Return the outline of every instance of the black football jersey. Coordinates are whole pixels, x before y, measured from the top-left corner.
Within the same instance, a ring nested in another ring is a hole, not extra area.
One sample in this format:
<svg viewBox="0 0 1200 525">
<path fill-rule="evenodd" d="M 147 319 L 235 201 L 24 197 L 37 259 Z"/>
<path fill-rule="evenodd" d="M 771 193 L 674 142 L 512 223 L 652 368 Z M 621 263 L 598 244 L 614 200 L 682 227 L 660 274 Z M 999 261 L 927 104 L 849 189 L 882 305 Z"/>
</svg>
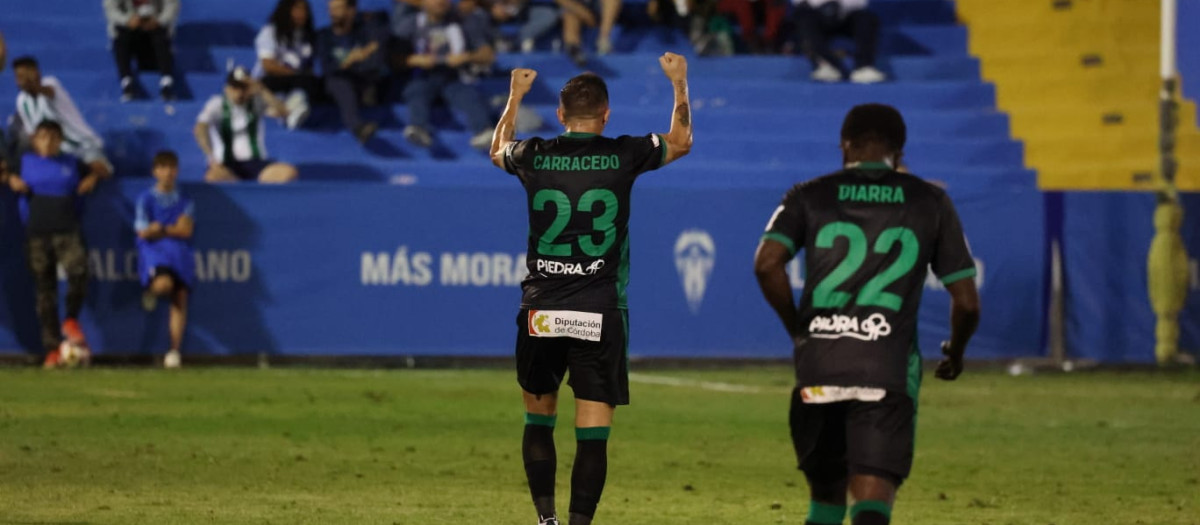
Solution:
<svg viewBox="0 0 1200 525">
<path fill-rule="evenodd" d="M 526 190 L 529 215 L 527 266 L 529 274 L 522 284 L 523 292 L 522 308 L 595 310 L 627 307 L 626 288 L 629 277 L 629 227 L 631 187 L 639 174 L 659 168 L 666 158 L 665 140 L 659 135 L 608 137 L 582 133 L 567 133 L 551 139 L 534 138 L 511 143 L 504 153 L 504 170 L 518 177 Z"/>
<path fill-rule="evenodd" d="M 975 276 L 976 270 L 956 211 L 945 191 L 913 175 L 897 172 L 882 163 L 866 163 L 797 185 L 788 192 L 770 220 L 763 238 L 783 244 L 794 254 L 804 250 L 805 286 L 798 308 L 796 333 L 800 335 L 795 352 L 798 386 L 851 386 L 881 388 L 902 393 L 907 392 L 907 383 L 916 349 L 918 309 L 929 268 L 946 284 Z"/>
</svg>

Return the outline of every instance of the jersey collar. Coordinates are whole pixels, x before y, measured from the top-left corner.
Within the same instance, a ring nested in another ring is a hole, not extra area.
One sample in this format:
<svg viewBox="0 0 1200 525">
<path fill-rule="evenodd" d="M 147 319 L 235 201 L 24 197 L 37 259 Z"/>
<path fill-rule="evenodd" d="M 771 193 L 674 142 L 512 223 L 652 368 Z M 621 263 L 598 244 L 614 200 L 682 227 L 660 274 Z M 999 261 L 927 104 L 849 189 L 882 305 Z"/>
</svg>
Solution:
<svg viewBox="0 0 1200 525">
<path fill-rule="evenodd" d="M 872 170 L 892 170 L 893 168 L 890 163 L 884 162 L 854 162 L 850 163 L 845 163 L 845 169 Z"/>
<path fill-rule="evenodd" d="M 560 136 L 564 138 L 579 139 L 592 138 L 598 135 L 594 133 L 572 132 L 565 132 Z"/>
</svg>

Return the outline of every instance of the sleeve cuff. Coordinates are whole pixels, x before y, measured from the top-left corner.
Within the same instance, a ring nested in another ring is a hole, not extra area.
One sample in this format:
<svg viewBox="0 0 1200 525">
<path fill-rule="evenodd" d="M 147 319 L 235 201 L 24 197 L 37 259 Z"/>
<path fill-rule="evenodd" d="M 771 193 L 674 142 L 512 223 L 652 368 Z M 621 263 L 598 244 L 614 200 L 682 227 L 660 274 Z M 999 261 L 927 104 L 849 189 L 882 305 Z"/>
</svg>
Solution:
<svg viewBox="0 0 1200 525">
<path fill-rule="evenodd" d="M 668 144 L 664 135 L 658 134 L 659 141 L 661 145 L 661 154 L 659 167 L 664 166 L 666 162 L 668 154 Z"/>
<path fill-rule="evenodd" d="M 796 249 L 794 241 L 785 235 L 777 232 L 767 232 L 762 237 L 761 241 L 768 241 L 768 240 L 777 242 L 785 246 L 788 250 L 790 255 L 795 255 Z"/>
<path fill-rule="evenodd" d="M 972 278 L 976 276 L 978 271 L 973 267 L 942 276 L 940 280 L 945 285 L 949 285 L 967 278 Z"/>
</svg>

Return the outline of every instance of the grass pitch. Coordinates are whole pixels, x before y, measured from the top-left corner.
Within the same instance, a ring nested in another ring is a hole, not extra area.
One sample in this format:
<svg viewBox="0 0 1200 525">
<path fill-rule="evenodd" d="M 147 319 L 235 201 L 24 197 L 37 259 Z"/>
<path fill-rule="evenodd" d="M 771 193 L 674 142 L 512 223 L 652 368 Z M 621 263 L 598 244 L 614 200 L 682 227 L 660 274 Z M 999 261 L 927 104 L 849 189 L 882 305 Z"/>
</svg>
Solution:
<svg viewBox="0 0 1200 525">
<path fill-rule="evenodd" d="M 519 454 L 523 412 L 513 374 L 507 371 L 397 371 L 194 369 L 179 371 L 100 369 L 53 373 L 0 369 L 0 524 L 61 524 L 534 524 Z M 1163 524 L 1200 525 L 1200 374 L 1088 373 L 1015 377 L 969 371 L 956 383 L 941 383 L 927 374 L 921 402 L 915 469 L 894 512 L 894 523 L 1022 525 Z M 782 367 L 750 370 L 653 372 L 632 385 L 633 406 L 619 409 L 610 447 L 609 482 L 597 516 L 597 525 L 803 523 L 808 500 L 802 475 L 795 470 L 786 422 L 790 372 Z M 566 487 L 574 448 L 569 397 L 559 416 L 559 510 L 567 510 Z"/>
</svg>

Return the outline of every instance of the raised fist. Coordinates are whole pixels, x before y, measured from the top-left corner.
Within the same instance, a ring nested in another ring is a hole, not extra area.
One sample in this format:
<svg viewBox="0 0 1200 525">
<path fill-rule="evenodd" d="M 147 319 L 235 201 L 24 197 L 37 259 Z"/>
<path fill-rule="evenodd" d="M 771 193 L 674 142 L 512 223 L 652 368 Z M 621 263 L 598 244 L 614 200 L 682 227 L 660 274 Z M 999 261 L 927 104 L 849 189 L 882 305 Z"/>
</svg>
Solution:
<svg viewBox="0 0 1200 525">
<path fill-rule="evenodd" d="M 511 71 L 511 80 L 510 89 L 513 94 L 523 95 L 529 92 L 538 73 L 531 69 L 516 68 Z"/>
<path fill-rule="evenodd" d="M 673 81 L 686 79 L 687 69 L 687 64 L 686 59 L 682 56 L 674 53 L 666 52 L 659 59 L 660 64 L 664 72 L 669 79 Z"/>
</svg>

